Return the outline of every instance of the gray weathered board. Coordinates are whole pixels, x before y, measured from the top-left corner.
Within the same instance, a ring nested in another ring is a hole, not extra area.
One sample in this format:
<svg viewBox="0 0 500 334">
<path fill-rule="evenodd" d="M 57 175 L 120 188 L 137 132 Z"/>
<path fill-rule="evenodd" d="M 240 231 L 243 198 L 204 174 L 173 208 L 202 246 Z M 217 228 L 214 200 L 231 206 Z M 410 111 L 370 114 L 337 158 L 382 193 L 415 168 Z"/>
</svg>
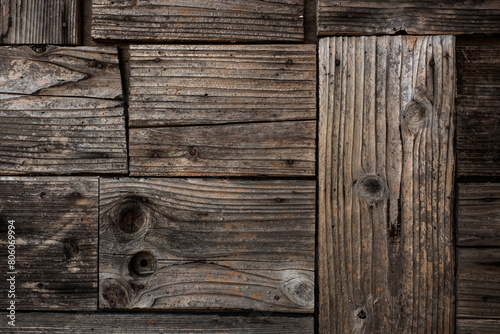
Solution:
<svg viewBox="0 0 500 334">
<path fill-rule="evenodd" d="M 353 0 L 318 0 L 317 11 L 317 27 L 319 35 L 355 34 L 360 35 L 405 33 L 412 34 L 451 34 L 455 35 L 474 34 L 491 34 L 500 32 L 500 1 L 496 0 L 479 1 L 461 0 L 447 0 L 429 1 L 417 0 L 389 1 L 369 0 L 365 1 Z"/>
<path fill-rule="evenodd" d="M 500 326 L 500 319 L 457 319 L 457 334 L 498 334 Z"/>
<path fill-rule="evenodd" d="M 132 45 L 130 49 L 130 93 L 129 122 L 130 126 L 166 126 L 188 124 L 207 124 L 266 121 L 301 120 L 316 120 L 316 50 L 314 45 Z"/>
<path fill-rule="evenodd" d="M 0 47 L 0 174 L 24 174 L 28 173 L 59 174 L 82 173 L 126 173 L 128 170 L 125 125 L 120 74 L 116 47 L 58 47 L 52 46 L 31 48 L 25 47 Z"/>
<path fill-rule="evenodd" d="M 310 313 L 314 310 L 315 211 L 315 181 L 280 180 L 256 181 L 209 179 L 101 179 L 100 188 L 99 307 L 105 309 L 137 309 L 214 310 L 247 310 Z"/>
<path fill-rule="evenodd" d="M 155 0 L 92 0 L 92 38 L 97 39 L 104 39 L 138 41 L 270 41 L 302 41 L 304 37 L 303 18 L 304 0 L 231 0 L 227 1 L 213 0 L 175 0 L 171 1 Z"/>
<path fill-rule="evenodd" d="M 457 46 L 457 139 L 457 172 L 459 176 L 500 176 L 500 46 L 500 39 L 467 39 L 464 44 Z M 500 5 L 500 1 L 495 2 Z"/>
<path fill-rule="evenodd" d="M 7 236 L 8 221 L 14 220 L 16 242 L 15 285 L 15 300 L 16 310 L 57 310 L 61 311 L 84 310 L 95 310 L 97 306 L 97 298 L 98 204 L 98 178 L 94 177 L 0 177 L 0 257 L 5 260 L 0 261 L 0 269 L 2 273 L 0 288 L 2 292 L 1 307 L 6 310 L 8 301 L 7 295 L 8 287 L 5 275 L 12 271 L 7 265 Z M 5 316 L 0 325 L 5 326 L 7 321 Z"/>
<path fill-rule="evenodd" d="M 46 44 L 69 45 L 78 45 L 80 40 L 79 21 L 79 0 L 1 0 L 0 5 L 0 44 Z"/>
<path fill-rule="evenodd" d="M 14 333 L 87 334 L 91 333 L 100 334 L 121 334 L 125 333 L 138 334 L 198 334 L 202 333 L 247 334 L 314 334 L 314 320 L 312 316 L 275 316 L 263 315 L 258 312 L 249 316 L 201 315 L 185 314 L 149 313 L 94 313 L 90 314 L 54 313 L 39 312 L 35 313 L 18 313 Z M 0 332 L 8 333 L 14 329 L 8 326 L 6 321 L 0 321 Z M 2 320 L 7 319 L 6 313 L 0 313 Z"/>
<path fill-rule="evenodd" d="M 454 132 L 455 43 L 453 36 L 417 37 L 391 37 L 342 37 L 321 39 L 319 47 L 319 82 L 320 114 L 319 137 L 319 216 L 318 234 L 319 256 L 319 333 L 416 333 L 425 332 L 454 333 L 454 263 L 452 209 L 454 174 L 453 136 Z"/>
</svg>

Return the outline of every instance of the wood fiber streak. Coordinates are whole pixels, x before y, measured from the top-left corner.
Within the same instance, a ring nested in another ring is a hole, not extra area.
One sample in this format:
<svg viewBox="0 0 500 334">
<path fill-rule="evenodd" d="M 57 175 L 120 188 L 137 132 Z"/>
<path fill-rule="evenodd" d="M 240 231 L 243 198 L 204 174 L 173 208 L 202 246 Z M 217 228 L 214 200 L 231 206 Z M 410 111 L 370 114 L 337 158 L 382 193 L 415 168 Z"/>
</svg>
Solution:
<svg viewBox="0 0 500 334">
<path fill-rule="evenodd" d="M 244 41 L 303 41 L 304 37 L 303 17 L 304 5 L 304 0 L 253 0 L 249 1 L 237 0 L 224 1 L 214 0 L 176 0 L 170 1 L 148 0 L 128 0 L 122 1 L 100 0 L 92 0 L 92 38 L 97 39 L 128 40 L 135 41 L 223 41 L 227 42 Z"/>
<path fill-rule="evenodd" d="M 391 34 L 403 32 L 410 34 L 451 34 L 455 35 L 474 34 L 494 34 L 500 32 L 500 1 L 496 0 L 486 1 L 474 1 L 462 0 L 448 1 L 444 0 L 432 1 L 413 0 L 393 1 L 365 0 L 366 1 L 352 0 L 341 1 L 337 0 L 318 0 L 317 17 L 318 35 L 350 34 L 355 35 L 382 34 Z"/>
<path fill-rule="evenodd" d="M 208 179 L 100 179 L 100 247 L 99 251 L 100 297 L 100 309 L 159 309 L 182 310 L 243 310 L 312 313 L 314 309 L 315 211 L 315 181 L 255 181 Z"/>
<path fill-rule="evenodd" d="M 131 126 L 168 126 L 172 125 L 294 120 L 316 120 L 316 53 L 314 45 L 149 45 L 132 45 L 130 65 L 131 73 L 130 81 L 131 91 L 129 113 Z"/>
<path fill-rule="evenodd" d="M 500 319 L 457 319 L 457 334 L 497 334 L 500 327 Z"/>
<path fill-rule="evenodd" d="M 79 0 L 1 0 L 0 5 L 0 44 L 45 44 L 68 45 L 76 45 L 80 42 L 79 19 Z"/>
<path fill-rule="evenodd" d="M 5 274 L 10 271 L 7 265 L 7 229 L 9 220 L 15 220 L 16 254 L 15 269 L 17 273 L 16 278 L 15 300 L 16 310 L 41 311 L 39 310 L 78 311 L 97 310 L 97 292 L 98 202 L 98 179 L 89 177 L 0 177 L 0 254 L 5 261 L 0 261 L 0 270 Z M 2 309 L 6 310 L 8 301 L 7 297 L 8 285 L 4 275 L 0 287 L 5 294 L 1 302 Z M 0 326 L 8 326 L 6 317 Z M 22 315 L 17 314 L 17 320 L 22 319 Z"/>
<path fill-rule="evenodd" d="M 454 40 L 453 36 L 413 37 L 394 37 L 326 38 L 319 41 L 319 84 L 320 112 L 319 139 L 319 224 L 318 228 L 319 276 L 319 333 L 454 333 L 454 259 L 452 213 L 454 174 L 453 136 L 454 130 Z"/>
</svg>

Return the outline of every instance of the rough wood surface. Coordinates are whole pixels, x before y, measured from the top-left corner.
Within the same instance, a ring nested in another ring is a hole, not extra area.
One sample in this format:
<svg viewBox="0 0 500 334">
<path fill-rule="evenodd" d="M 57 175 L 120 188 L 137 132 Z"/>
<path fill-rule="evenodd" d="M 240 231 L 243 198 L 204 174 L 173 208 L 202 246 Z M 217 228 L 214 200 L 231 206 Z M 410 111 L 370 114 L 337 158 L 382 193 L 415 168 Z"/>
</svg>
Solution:
<svg viewBox="0 0 500 334">
<path fill-rule="evenodd" d="M 14 333 L 38 333 L 65 334 L 69 333 L 82 334 L 94 333 L 99 334 L 121 334 L 125 333 L 142 334 L 156 334 L 179 333 L 188 334 L 211 333 L 238 334 L 244 333 L 255 334 L 314 334 L 314 321 L 312 316 L 291 317 L 287 316 L 266 316 L 257 314 L 236 316 L 151 313 L 119 313 L 105 314 L 101 313 L 87 314 L 49 313 L 19 313 Z M 7 333 L 13 330 L 8 326 L 6 321 L 1 321 L 0 331 Z M 6 313 L 0 313 L 1 319 L 6 319 Z"/>
<path fill-rule="evenodd" d="M 500 320 L 496 319 L 457 319 L 457 334 L 498 334 L 500 326 Z"/>
<path fill-rule="evenodd" d="M 359 35 L 403 33 L 414 34 L 451 34 L 455 35 L 472 34 L 493 34 L 500 32 L 500 4 L 499 0 L 483 1 L 455 0 L 451 1 L 444 0 L 434 1 L 410 0 L 399 1 L 356 0 L 318 0 L 317 17 L 318 35 L 353 34 Z"/>
<path fill-rule="evenodd" d="M 92 36 L 96 39 L 128 40 L 137 41 L 270 41 L 302 41 L 304 37 L 303 18 L 304 0 L 253 0 L 249 1 L 237 0 L 224 1 L 214 0 L 176 0 L 172 1 L 150 0 L 126 0 L 122 1 L 102 0 L 92 0 Z"/>
<path fill-rule="evenodd" d="M 133 45 L 130 52 L 131 88 L 129 115 L 129 125 L 134 126 L 159 126 L 185 124 L 203 124 L 266 121 L 287 120 L 306 120 L 316 119 L 316 54 L 315 45 Z"/>
<path fill-rule="evenodd" d="M 100 308 L 123 309 L 139 308 L 197 310 L 246 310 L 312 313 L 314 309 L 315 212 L 315 181 L 255 181 L 208 179 L 100 179 L 100 246 L 99 250 Z"/>
<path fill-rule="evenodd" d="M 89 177 L 0 177 L 0 256 L 5 261 L 0 261 L 0 268 L 3 278 L 10 270 L 7 266 L 7 229 L 9 220 L 14 220 L 16 242 L 15 285 L 15 296 L 16 310 L 95 310 L 97 305 L 98 189 L 98 179 Z M 1 306 L 4 311 L 11 299 L 7 299 L 8 283 L 4 277 L 0 282 L 2 294 Z M 5 316 L 1 326 L 5 326 L 8 320 Z"/>
<path fill-rule="evenodd" d="M 80 42 L 79 19 L 79 0 L 1 0 L 0 5 L 0 44 L 46 44 L 69 45 L 76 45 Z"/>
<path fill-rule="evenodd" d="M 493 318 L 500 319 L 500 248 L 459 248 L 457 250 L 457 317 L 480 318 Z"/>
<path fill-rule="evenodd" d="M 454 261 L 452 212 L 454 157 L 453 149 L 455 76 L 454 69 L 454 40 L 453 36 L 413 37 L 397 37 L 327 38 L 320 40 L 319 53 L 320 114 L 319 139 L 319 225 L 318 229 L 319 259 L 319 333 L 454 333 Z"/>
<path fill-rule="evenodd" d="M 481 45 L 474 45 L 476 41 L 457 47 L 457 65 L 458 71 L 457 90 L 457 171 L 459 176 L 500 176 L 500 47 L 500 41 L 496 39 L 483 40 Z"/>
<path fill-rule="evenodd" d="M 459 184 L 458 211 L 458 219 L 457 224 L 458 228 L 457 235 L 457 245 L 462 246 L 477 246 L 481 247 L 488 246 L 492 246 L 496 247 L 500 246 L 500 184 L 486 183 Z"/>
<path fill-rule="evenodd" d="M 287 121 L 285 122 L 273 122 L 181 127 L 151 128 L 130 128 L 129 136 L 130 174 L 136 176 L 297 176 L 315 176 L 316 121 Z"/>
</svg>

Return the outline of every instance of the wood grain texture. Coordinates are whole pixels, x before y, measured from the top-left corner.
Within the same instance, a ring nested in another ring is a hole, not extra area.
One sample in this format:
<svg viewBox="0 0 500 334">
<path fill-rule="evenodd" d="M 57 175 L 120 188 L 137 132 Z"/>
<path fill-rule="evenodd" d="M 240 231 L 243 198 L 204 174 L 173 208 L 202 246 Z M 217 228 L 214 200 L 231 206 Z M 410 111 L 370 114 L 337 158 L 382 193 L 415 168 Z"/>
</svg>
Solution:
<svg viewBox="0 0 500 334">
<path fill-rule="evenodd" d="M 500 247 L 500 184 L 488 183 L 467 184 L 461 183 L 458 187 L 459 193 L 458 202 L 457 241 L 457 246 L 477 246 L 482 247 L 487 246 Z"/>
<path fill-rule="evenodd" d="M 0 44 L 46 44 L 69 45 L 76 45 L 80 42 L 79 19 L 79 0 L 45 0 L 41 1 L 25 0 L 1 0 L 0 5 Z"/>
<path fill-rule="evenodd" d="M 457 49 L 457 66 L 458 70 L 457 89 L 457 170 L 459 176 L 500 176 L 500 52 L 500 41 L 493 39 L 487 39 L 480 45 L 460 45 Z"/>
<path fill-rule="evenodd" d="M 130 128 L 129 135 L 130 175 L 139 176 L 315 176 L 316 121 L 287 121 L 285 122 L 273 122 L 180 127 L 150 128 Z"/>
<path fill-rule="evenodd" d="M 310 313 L 314 311 L 315 181 L 257 181 L 206 179 L 100 179 L 100 246 L 99 251 L 100 309 L 129 309 L 136 308 L 188 310 L 247 310 Z"/>
<path fill-rule="evenodd" d="M 163 126 L 185 124 L 204 124 L 288 120 L 316 120 L 316 53 L 314 45 L 131 45 L 130 64 L 131 73 L 130 82 L 131 90 L 129 114 L 129 125 L 134 126 Z"/>
<path fill-rule="evenodd" d="M 130 40 L 135 41 L 271 41 L 302 41 L 304 37 L 303 18 L 304 0 L 254 0 L 250 1 L 236 0 L 225 1 L 211 0 L 176 0 L 172 1 L 152 0 L 126 0 L 122 1 L 100 0 L 92 0 L 92 35 L 94 39 Z"/>
<path fill-rule="evenodd" d="M 318 35 L 325 35 L 349 34 L 354 35 L 381 34 L 390 34 L 404 32 L 410 34 L 449 34 L 457 35 L 472 34 L 492 34 L 500 32 L 500 4 L 499 0 L 485 1 L 472 1 L 464 0 L 448 1 L 444 0 L 434 1 L 411 0 L 397 1 L 388 1 L 368 0 L 364 1 L 352 0 L 341 1 L 337 0 L 318 0 L 317 17 Z"/>
<path fill-rule="evenodd" d="M 453 36 L 413 37 L 397 37 L 321 38 L 319 48 L 320 121 L 319 132 L 319 225 L 318 229 L 319 275 L 319 333 L 454 333 L 454 261 L 452 212 L 454 157 L 453 149 L 455 76 L 454 69 L 454 40 Z"/>
<path fill-rule="evenodd" d="M 16 323 L 15 333 L 41 333 L 64 334 L 70 333 L 81 334 L 95 333 L 100 334 L 120 334 L 124 333 L 151 334 L 183 333 L 187 334 L 210 333 L 238 334 L 242 333 L 259 334 L 314 334 L 314 321 L 312 316 L 293 317 L 289 316 L 264 316 L 257 313 L 250 316 L 234 316 L 179 314 L 151 313 L 120 313 L 106 314 L 102 313 L 84 314 L 52 313 L 25 313 L 19 314 Z M 0 331 L 7 333 L 13 328 L 8 326 L 6 321 L 1 321 L 0 326 Z M 0 313 L 1 318 L 6 320 L 5 313 Z"/>
<path fill-rule="evenodd" d="M 59 310 L 63 311 L 80 310 L 95 310 L 97 305 L 98 197 L 98 179 L 89 177 L 0 177 L 0 255 L 5 260 L 0 262 L 0 269 L 4 276 L 10 270 L 7 266 L 7 235 L 8 221 L 15 220 L 16 254 L 15 268 L 17 273 L 15 295 L 16 310 Z M 6 310 L 8 301 L 7 295 L 8 288 L 6 279 L 1 279 L 0 287 L 4 294 L 1 303 L 2 309 Z M 8 321 L 2 321 L 2 326 L 6 325 Z"/>
<path fill-rule="evenodd" d="M 499 330 L 500 326 L 500 319 L 457 319 L 457 334 L 497 334 Z"/>
<path fill-rule="evenodd" d="M 464 248 L 458 247 L 457 252 L 457 317 L 478 318 L 491 318 L 500 319 L 500 248 Z"/>
</svg>

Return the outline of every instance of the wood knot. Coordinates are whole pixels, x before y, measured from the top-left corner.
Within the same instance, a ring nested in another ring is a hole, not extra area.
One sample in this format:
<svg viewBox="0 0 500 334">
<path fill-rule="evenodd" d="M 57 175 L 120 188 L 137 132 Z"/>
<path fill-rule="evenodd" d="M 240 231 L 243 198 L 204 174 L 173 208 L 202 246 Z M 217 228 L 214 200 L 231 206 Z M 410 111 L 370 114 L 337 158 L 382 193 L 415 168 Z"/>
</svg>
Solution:
<svg viewBox="0 0 500 334">
<path fill-rule="evenodd" d="M 156 259 L 152 253 L 146 251 L 142 251 L 137 253 L 130 259 L 129 264 L 129 271 L 131 275 L 136 276 L 147 276 L 152 275 L 156 271 L 157 267 L 157 263 Z"/>
<path fill-rule="evenodd" d="M 130 234 L 137 232 L 145 223 L 145 215 L 143 211 L 142 207 L 138 202 L 134 201 L 125 202 L 118 214 L 118 219 L 116 225 L 120 231 L 125 233 Z"/>
<path fill-rule="evenodd" d="M 373 202 L 377 202 L 384 198 L 384 196 L 387 190 L 386 182 L 378 175 L 368 175 L 357 181 L 355 185 L 355 189 L 358 195 L 369 200 Z"/>
<path fill-rule="evenodd" d="M 192 156 L 195 156 L 197 154 L 197 150 L 193 148 L 189 150 L 189 154 Z"/>
<path fill-rule="evenodd" d="M 63 251 L 65 255 L 66 258 L 69 259 L 76 257 L 76 256 L 79 252 L 79 247 L 77 242 L 73 239 L 68 239 L 64 241 L 63 246 Z"/>
<path fill-rule="evenodd" d="M 130 293 L 123 284 L 114 279 L 109 278 L 104 280 L 101 284 L 102 298 L 109 308 L 125 308 L 129 306 L 130 300 Z"/>
<path fill-rule="evenodd" d="M 366 319 L 367 317 L 366 312 L 363 310 L 362 310 L 358 313 L 358 317 L 361 319 Z"/>
<path fill-rule="evenodd" d="M 424 105 L 414 100 L 413 100 L 406 108 L 403 114 L 403 118 L 408 127 L 413 130 L 417 130 L 424 125 L 427 118 L 430 113 Z"/>
<path fill-rule="evenodd" d="M 314 285 L 313 281 L 304 275 L 300 274 L 298 276 L 286 281 L 280 288 L 284 295 L 294 303 L 300 307 L 306 309 L 314 309 Z"/>
</svg>

